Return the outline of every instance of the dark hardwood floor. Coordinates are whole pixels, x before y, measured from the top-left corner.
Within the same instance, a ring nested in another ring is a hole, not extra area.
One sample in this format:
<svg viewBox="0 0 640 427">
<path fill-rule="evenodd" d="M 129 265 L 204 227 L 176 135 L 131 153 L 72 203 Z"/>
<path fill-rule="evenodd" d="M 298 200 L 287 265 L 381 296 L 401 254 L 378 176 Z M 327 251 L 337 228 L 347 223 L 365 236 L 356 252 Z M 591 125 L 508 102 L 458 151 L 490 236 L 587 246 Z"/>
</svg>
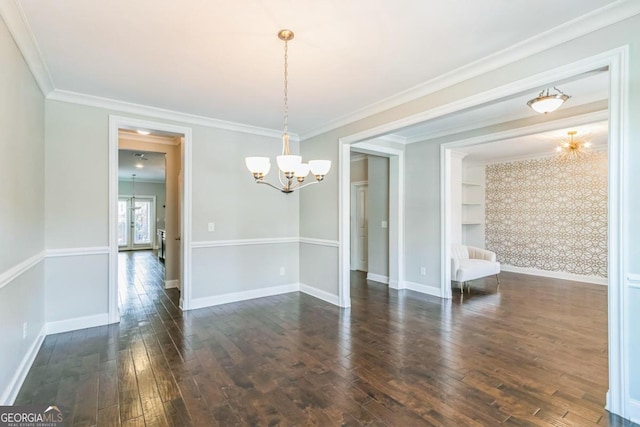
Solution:
<svg viewBox="0 0 640 427">
<path fill-rule="evenodd" d="M 120 288 L 122 320 L 119 324 L 47 336 L 15 404 L 58 404 L 64 411 L 67 426 L 181 426 L 286 425 L 493 426 L 497 425 L 574 426 L 633 426 L 603 410 L 607 385 L 607 312 L 606 287 L 502 272 L 500 292 L 496 292 L 495 279 L 472 281 L 471 293 L 448 302 L 409 291 L 395 291 L 375 282 L 367 282 L 361 272 L 352 274 L 352 308 L 346 311 L 304 294 L 287 294 L 182 313 L 178 308 L 179 291 L 163 289 L 163 267 L 150 252 L 132 252 L 120 254 Z"/>
</svg>

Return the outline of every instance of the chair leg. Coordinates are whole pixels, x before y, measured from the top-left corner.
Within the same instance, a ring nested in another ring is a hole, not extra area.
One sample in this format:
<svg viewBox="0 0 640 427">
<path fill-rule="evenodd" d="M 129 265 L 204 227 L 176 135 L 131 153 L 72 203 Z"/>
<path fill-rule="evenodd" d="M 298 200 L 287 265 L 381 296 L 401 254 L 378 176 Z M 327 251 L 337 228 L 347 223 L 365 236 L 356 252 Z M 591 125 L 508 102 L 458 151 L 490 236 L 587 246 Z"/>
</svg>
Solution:
<svg viewBox="0 0 640 427">
<path fill-rule="evenodd" d="M 499 289 L 500 285 L 499 275 L 497 274 L 495 275 L 497 282 L 497 289 Z"/>
<path fill-rule="evenodd" d="M 470 282 L 467 282 L 467 293 L 470 294 Z"/>
<path fill-rule="evenodd" d="M 461 281 L 460 282 L 460 290 L 462 295 L 464 291 L 464 286 L 465 282 Z"/>
</svg>

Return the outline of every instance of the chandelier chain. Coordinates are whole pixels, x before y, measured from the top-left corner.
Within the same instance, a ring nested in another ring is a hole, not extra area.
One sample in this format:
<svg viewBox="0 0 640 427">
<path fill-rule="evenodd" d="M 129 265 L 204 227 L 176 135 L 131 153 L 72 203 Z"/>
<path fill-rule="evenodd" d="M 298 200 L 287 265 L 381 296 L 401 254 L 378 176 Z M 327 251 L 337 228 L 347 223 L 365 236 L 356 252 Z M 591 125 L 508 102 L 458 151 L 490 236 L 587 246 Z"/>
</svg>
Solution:
<svg viewBox="0 0 640 427">
<path fill-rule="evenodd" d="M 284 45 L 284 135 L 288 134 L 288 42 L 289 41 L 285 40 Z"/>
</svg>

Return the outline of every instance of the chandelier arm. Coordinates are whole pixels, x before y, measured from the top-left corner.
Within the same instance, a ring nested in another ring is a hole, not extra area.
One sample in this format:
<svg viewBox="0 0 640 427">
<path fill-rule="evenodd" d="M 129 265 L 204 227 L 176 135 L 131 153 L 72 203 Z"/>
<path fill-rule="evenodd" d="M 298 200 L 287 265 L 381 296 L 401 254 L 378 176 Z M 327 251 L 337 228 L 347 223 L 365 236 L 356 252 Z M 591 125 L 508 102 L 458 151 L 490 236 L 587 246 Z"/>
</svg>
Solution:
<svg viewBox="0 0 640 427">
<path fill-rule="evenodd" d="M 282 172 L 278 169 L 278 179 L 282 187 L 285 187 L 286 185 L 282 180 L 281 176 Z"/>
<path fill-rule="evenodd" d="M 319 183 L 321 181 L 314 180 L 316 181 L 309 182 L 305 184 L 302 185 L 298 184 L 295 188 L 294 186 L 293 190 L 296 190 L 304 188 L 311 185 Z"/>
<path fill-rule="evenodd" d="M 276 186 L 266 181 L 258 180 L 254 181 L 258 184 L 262 184 L 267 185 L 279 191 L 283 191 L 282 188 Z"/>
</svg>

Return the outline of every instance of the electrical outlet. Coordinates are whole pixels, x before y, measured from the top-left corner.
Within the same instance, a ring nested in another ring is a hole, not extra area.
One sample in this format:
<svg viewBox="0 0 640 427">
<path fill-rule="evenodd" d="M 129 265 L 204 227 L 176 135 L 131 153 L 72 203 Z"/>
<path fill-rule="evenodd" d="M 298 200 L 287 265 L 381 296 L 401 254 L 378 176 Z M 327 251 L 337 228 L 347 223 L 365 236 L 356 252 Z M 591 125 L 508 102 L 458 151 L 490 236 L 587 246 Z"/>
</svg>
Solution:
<svg viewBox="0 0 640 427">
<path fill-rule="evenodd" d="M 420 275 L 422 276 L 426 276 L 426 269 L 425 267 L 421 267 L 420 270 Z"/>
<path fill-rule="evenodd" d="M 280 268 L 280 275 L 283 276 L 285 275 L 285 267 L 283 266 L 281 267 Z"/>
<path fill-rule="evenodd" d="M 213 222 L 209 222 L 208 225 L 208 231 L 210 232 L 214 232 L 215 230 L 215 223 Z"/>
<path fill-rule="evenodd" d="M 27 336 L 28 330 L 28 324 L 29 323 L 25 322 L 23 324 L 23 340 L 25 340 Z"/>
</svg>

